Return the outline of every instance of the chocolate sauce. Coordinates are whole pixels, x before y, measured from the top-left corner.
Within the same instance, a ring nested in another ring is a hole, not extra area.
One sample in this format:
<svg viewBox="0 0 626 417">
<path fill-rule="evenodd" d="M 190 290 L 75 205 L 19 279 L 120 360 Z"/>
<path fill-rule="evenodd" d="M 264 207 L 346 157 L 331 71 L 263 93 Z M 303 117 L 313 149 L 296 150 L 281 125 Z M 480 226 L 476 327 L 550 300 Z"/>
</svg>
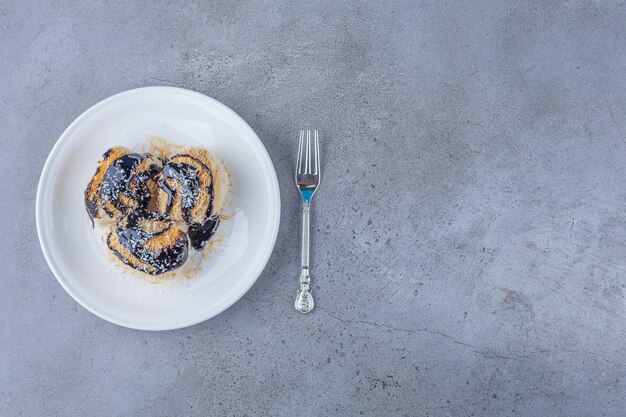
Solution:
<svg viewBox="0 0 626 417">
<path fill-rule="evenodd" d="M 121 193 L 132 199 L 136 199 L 140 204 L 140 206 L 146 203 L 145 184 L 142 188 L 141 182 L 149 177 L 147 173 L 140 178 L 135 175 L 137 166 L 145 159 L 144 155 L 133 153 L 122 156 L 111 163 L 106 172 L 100 188 L 100 193 L 102 198 L 116 206 L 122 206 L 121 209 L 127 208 L 119 201 Z M 138 187 L 140 192 L 133 193 L 130 186 L 132 181 Z"/>
<path fill-rule="evenodd" d="M 214 217 L 216 218 L 211 218 L 201 224 L 193 224 L 189 225 L 188 232 L 190 243 L 192 247 L 196 250 L 201 250 L 205 247 L 207 243 L 215 233 L 218 227 L 220 222 L 219 217 Z"/>
<path fill-rule="evenodd" d="M 190 210 L 195 206 L 197 200 L 199 183 L 198 172 L 193 166 L 181 163 L 177 164 L 170 163 L 163 166 L 162 175 L 163 180 L 159 182 L 159 186 L 166 192 L 168 199 L 166 206 L 167 214 L 171 210 L 176 190 L 167 185 L 166 179 L 171 179 L 177 182 L 181 187 L 181 206 L 184 217 L 188 219 Z"/>
</svg>

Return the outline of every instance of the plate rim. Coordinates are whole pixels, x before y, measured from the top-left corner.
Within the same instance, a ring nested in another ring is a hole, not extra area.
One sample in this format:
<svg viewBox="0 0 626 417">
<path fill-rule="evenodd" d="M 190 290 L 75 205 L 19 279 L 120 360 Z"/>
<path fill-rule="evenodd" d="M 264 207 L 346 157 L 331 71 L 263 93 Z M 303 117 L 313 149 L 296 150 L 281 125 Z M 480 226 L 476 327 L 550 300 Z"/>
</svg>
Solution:
<svg viewBox="0 0 626 417">
<path fill-rule="evenodd" d="M 281 207 L 280 188 L 274 164 L 263 143 L 256 133 L 242 117 L 229 107 L 217 100 L 200 92 L 179 87 L 165 86 L 148 86 L 126 90 L 112 95 L 97 102 L 80 114 L 77 118 L 72 121 L 55 142 L 47 157 L 38 182 L 35 207 L 36 226 L 39 243 L 49 268 L 61 286 L 75 301 L 92 314 L 111 323 L 124 327 L 139 330 L 158 331 L 179 329 L 191 326 L 205 321 L 220 314 L 241 299 L 260 277 L 273 253 L 279 230 L 281 213 Z M 164 326 L 154 325 L 143 325 L 139 322 L 133 321 L 125 321 L 108 315 L 106 311 L 99 310 L 77 295 L 71 288 L 57 268 L 43 234 L 42 228 L 43 204 L 43 183 L 48 176 L 54 160 L 62 147 L 69 139 L 70 134 L 75 127 L 94 113 L 115 101 L 133 95 L 160 91 L 192 96 L 199 99 L 208 101 L 235 117 L 243 126 L 253 138 L 261 156 L 269 168 L 270 174 L 270 201 L 274 201 L 276 205 L 274 219 L 269 218 L 274 226 L 272 230 L 271 243 L 267 248 L 262 260 L 252 275 L 254 277 L 246 285 L 219 309 L 210 313 Z"/>
</svg>

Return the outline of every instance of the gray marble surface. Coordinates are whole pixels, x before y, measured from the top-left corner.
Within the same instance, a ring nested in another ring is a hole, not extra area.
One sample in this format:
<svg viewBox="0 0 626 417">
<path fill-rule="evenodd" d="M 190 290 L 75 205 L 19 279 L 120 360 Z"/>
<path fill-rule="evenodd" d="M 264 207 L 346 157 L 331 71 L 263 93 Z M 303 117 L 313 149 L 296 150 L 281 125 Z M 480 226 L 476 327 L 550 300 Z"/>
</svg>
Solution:
<svg viewBox="0 0 626 417">
<path fill-rule="evenodd" d="M 574 0 L 566 2 L 539 1 L 257 2 L 20 1 L 0 0 L 0 141 L 2 290 L 0 296 L 0 415 L 5 416 L 318 416 L 623 416 L 626 412 L 626 117 L 626 7 L 623 2 Z M 39 248 L 34 218 L 36 184 L 48 153 L 65 127 L 86 108 L 116 92 L 147 85 L 173 85 L 200 91 L 228 104 L 254 128 L 271 154 L 281 185 L 282 217 L 276 248 L 264 273 L 245 297 L 218 317 L 187 329 L 154 333 L 123 329 L 91 315 L 66 294 L 50 271 Z M 300 205 L 292 183 L 295 130 L 311 124 L 322 129 L 326 176 L 315 202 L 312 258 L 318 309 L 305 317 L 292 308 L 298 270 Z"/>
</svg>

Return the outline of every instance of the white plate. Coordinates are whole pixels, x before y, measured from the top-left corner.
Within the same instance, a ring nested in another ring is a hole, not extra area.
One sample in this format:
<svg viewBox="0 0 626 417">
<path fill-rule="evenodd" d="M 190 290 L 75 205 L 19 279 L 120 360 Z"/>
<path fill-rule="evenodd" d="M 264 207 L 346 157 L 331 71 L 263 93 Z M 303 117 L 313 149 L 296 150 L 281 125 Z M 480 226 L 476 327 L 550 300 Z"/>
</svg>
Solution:
<svg viewBox="0 0 626 417">
<path fill-rule="evenodd" d="M 123 92 L 94 105 L 74 121 L 61 136 L 48 157 L 39 182 L 36 206 L 36 219 L 39 238 L 46 260 L 58 281 L 71 296 L 89 311 L 113 323 L 131 328 L 149 330 L 168 330 L 193 325 L 216 315 L 235 303 L 250 288 L 261 273 L 271 255 L 278 231 L 280 215 L 280 198 L 276 173 L 266 150 L 253 130 L 234 112 L 214 99 L 192 91 L 168 87 L 148 87 Z M 213 151 L 225 164 L 232 174 L 233 186 L 232 201 L 227 211 L 236 214 L 217 229 L 224 237 L 224 242 L 216 247 L 218 252 L 203 261 L 203 269 L 190 280 L 180 279 L 155 285 L 110 263 L 99 232 L 93 229 L 86 213 L 83 198 L 84 188 L 95 170 L 97 161 L 104 151 L 116 144 L 131 147 L 145 142 L 148 136 L 159 136 L 175 144 L 203 146 Z"/>
</svg>

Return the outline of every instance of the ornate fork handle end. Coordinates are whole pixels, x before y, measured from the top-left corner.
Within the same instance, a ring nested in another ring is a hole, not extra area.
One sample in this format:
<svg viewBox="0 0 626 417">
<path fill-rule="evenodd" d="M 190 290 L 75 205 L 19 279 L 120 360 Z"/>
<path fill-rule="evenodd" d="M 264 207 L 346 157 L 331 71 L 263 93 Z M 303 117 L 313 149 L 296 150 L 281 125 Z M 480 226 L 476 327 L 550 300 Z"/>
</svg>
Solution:
<svg viewBox="0 0 626 417">
<path fill-rule="evenodd" d="M 314 302 L 313 297 L 311 291 L 309 287 L 310 279 L 308 268 L 303 267 L 300 278 L 300 288 L 297 294 L 295 302 L 295 309 L 301 313 L 308 313 L 312 310 L 314 306 Z"/>
</svg>

